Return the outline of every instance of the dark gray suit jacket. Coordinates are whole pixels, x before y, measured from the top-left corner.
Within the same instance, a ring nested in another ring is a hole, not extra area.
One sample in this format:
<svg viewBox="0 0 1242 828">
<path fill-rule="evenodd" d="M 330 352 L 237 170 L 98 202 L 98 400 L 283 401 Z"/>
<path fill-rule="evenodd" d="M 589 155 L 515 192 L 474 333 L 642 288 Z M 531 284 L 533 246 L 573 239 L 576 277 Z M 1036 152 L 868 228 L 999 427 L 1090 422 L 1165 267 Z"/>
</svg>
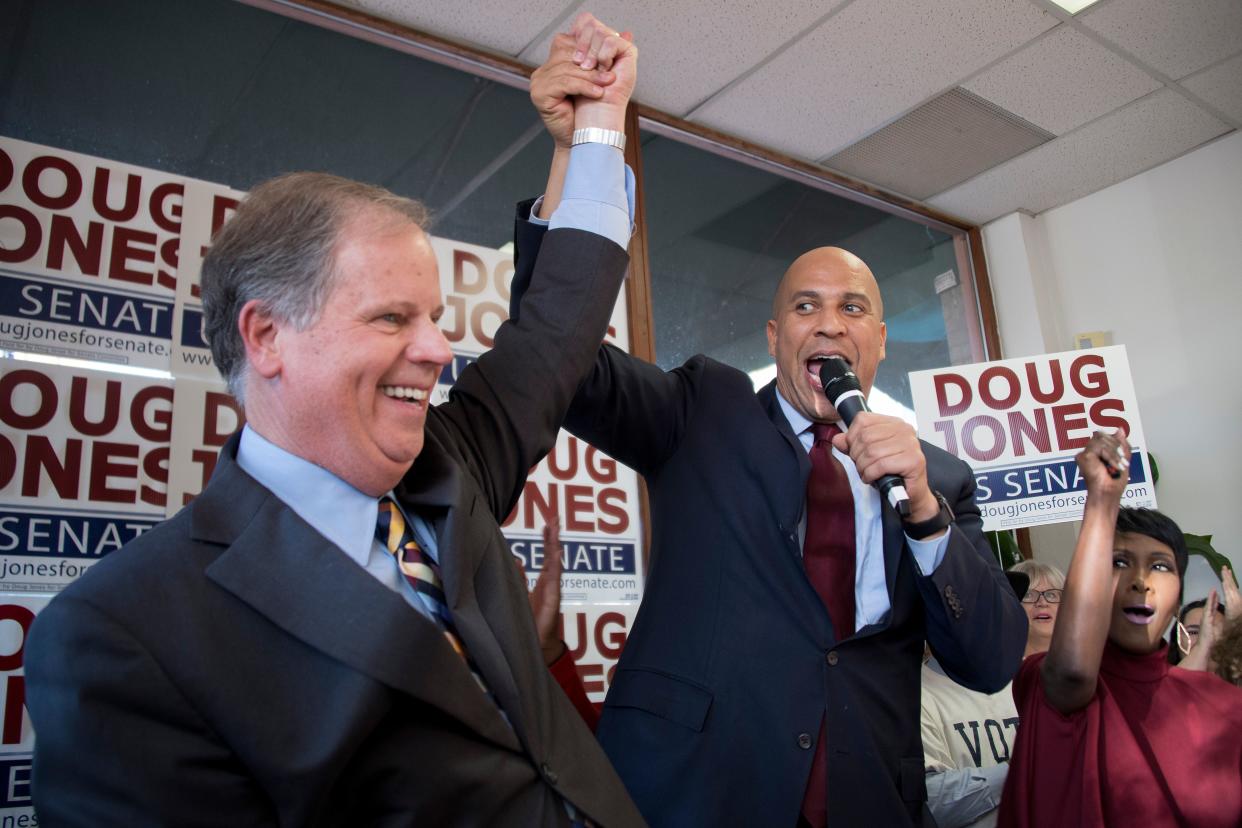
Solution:
<svg viewBox="0 0 1242 828">
<path fill-rule="evenodd" d="M 898 517 L 886 507 L 883 520 L 885 577 L 892 609 L 887 619 L 840 642 L 802 566 L 797 536 L 811 463 L 779 407 L 773 383 L 756 393 L 747 374 L 700 355 L 668 373 L 606 345 L 569 411 L 566 428 L 642 474 L 649 488 L 652 525 L 651 562 L 643 600 L 608 693 L 597 735 L 645 817 L 656 826 L 758 825 L 792 828 L 797 820 L 821 722 L 826 716 L 829 826 L 897 826 L 919 824 L 925 812 L 924 768 L 919 723 L 921 658 L 925 639 L 952 678 L 974 689 L 993 693 L 1009 682 L 1019 665 L 1026 640 L 1026 617 L 982 536 L 973 475 L 964 462 L 924 442 L 929 484 L 946 496 L 957 516 L 943 562 L 929 578 L 917 572 Z M 543 277 L 530 269 L 543 231 L 519 220 L 513 296 L 523 319 L 528 310 L 522 291 Z"/>
<path fill-rule="evenodd" d="M 404 506 L 428 519 L 437 534 L 447 597 L 457 628 L 512 724 L 510 729 L 433 624 L 345 556 L 235 463 L 236 438 L 226 446 L 208 488 L 173 518 L 102 561 L 48 605 L 32 628 L 26 650 L 28 703 L 37 733 L 33 790 L 42 825 L 131 826 L 563 825 L 563 796 L 601 825 L 637 826 L 643 822 L 597 744 L 543 666 L 524 586 L 498 527 L 519 495 L 526 473 L 551 446 L 574 389 L 592 362 L 627 261 L 618 245 L 586 232 L 552 231 L 539 262 L 541 289 L 531 292 L 535 311 L 498 331 L 495 348 L 460 376 L 447 403 L 430 411 L 423 451 L 395 492 Z"/>
</svg>

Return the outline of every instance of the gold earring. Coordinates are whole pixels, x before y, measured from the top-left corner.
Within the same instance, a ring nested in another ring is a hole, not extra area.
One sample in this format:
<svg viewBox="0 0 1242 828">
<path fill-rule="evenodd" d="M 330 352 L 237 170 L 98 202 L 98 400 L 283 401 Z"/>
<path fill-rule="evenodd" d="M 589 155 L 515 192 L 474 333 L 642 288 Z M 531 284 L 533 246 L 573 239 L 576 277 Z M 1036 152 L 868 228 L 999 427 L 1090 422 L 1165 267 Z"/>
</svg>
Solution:
<svg viewBox="0 0 1242 828">
<path fill-rule="evenodd" d="M 1180 619 L 1176 623 L 1177 647 L 1184 657 L 1189 654 L 1191 647 L 1191 641 L 1190 634 Z M 1185 643 L 1183 643 L 1183 635 L 1185 638 Z"/>
</svg>

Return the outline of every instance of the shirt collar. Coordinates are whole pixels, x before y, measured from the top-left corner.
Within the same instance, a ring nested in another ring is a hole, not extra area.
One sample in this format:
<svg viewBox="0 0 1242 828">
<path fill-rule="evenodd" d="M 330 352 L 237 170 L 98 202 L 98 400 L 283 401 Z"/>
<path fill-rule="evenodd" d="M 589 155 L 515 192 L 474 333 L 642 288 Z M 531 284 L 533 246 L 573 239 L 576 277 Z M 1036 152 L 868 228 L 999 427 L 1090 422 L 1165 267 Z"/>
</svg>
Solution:
<svg viewBox="0 0 1242 828">
<path fill-rule="evenodd" d="M 237 461 L 241 468 L 267 488 L 317 531 L 361 565 L 366 566 L 372 547 L 378 511 L 378 500 L 358 490 L 320 466 L 289 452 L 267 440 L 247 424 L 243 429 L 237 453 Z"/>
<path fill-rule="evenodd" d="M 805 417 L 792 406 L 783 396 L 778 389 L 775 389 L 776 396 L 781 409 L 794 434 L 799 436 L 812 427 L 813 422 Z"/>
</svg>

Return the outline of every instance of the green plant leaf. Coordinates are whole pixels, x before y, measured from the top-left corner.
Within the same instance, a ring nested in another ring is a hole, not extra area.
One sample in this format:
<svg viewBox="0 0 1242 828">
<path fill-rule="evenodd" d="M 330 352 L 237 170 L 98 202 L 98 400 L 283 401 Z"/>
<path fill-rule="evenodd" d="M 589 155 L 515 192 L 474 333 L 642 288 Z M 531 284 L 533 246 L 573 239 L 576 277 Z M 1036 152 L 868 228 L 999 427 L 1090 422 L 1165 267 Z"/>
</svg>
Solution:
<svg viewBox="0 0 1242 828">
<path fill-rule="evenodd" d="M 1002 569 L 1008 569 L 1023 559 L 1013 530 L 999 530 L 984 533 L 993 553 Z"/>
<path fill-rule="evenodd" d="M 1211 543 L 1212 535 L 1198 535 L 1184 532 L 1184 537 L 1189 554 L 1198 555 L 1204 558 L 1213 572 L 1219 577 L 1222 567 L 1231 566 L 1229 559 L 1215 550 Z"/>
</svg>

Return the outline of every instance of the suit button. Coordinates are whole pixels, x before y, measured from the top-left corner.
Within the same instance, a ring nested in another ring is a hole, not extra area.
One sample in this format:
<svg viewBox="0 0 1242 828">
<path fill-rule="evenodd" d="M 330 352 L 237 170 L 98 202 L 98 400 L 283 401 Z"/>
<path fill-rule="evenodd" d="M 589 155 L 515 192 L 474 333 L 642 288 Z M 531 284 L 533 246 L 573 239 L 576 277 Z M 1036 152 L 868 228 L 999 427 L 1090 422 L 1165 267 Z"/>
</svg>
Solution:
<svg viewBox="0 0 1242 828">
<path fill-rule="evenodd" d="M 826 660 L 829 666 L 834 666 L 838 663 L 839 657 L 836 651 L 831 651 L 826 655 Z"/>
<path fill-rule="evenodd" d="M 557 785 L 559 777 L 558 776 L 547 763 L 541 763 L 541 770 L 548 783 L 554 786 Z"/>
<path fill-rule="evenodd" d="M 800 733 L 797 738 L 797 743 L 800 748 L 804 750 L 810 749 L 812 745 L 812 739 L 808 733 Z"/>
</svg>

